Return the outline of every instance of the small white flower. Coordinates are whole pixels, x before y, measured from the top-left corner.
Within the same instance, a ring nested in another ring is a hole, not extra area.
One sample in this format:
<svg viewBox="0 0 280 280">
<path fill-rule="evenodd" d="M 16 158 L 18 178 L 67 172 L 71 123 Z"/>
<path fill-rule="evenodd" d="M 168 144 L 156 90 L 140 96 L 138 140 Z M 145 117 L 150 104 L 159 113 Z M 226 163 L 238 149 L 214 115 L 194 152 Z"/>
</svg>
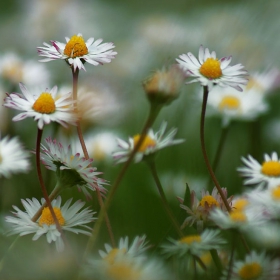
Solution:
<svg viewBox="0 0 280 280">
<path fill-rule="evenodd" d="M 34 234 L 32 240 L 36 240 L 43 235 L 46 235 L 47 241 L 48 243 L 55 242 L 56 246 L 59 251 L 63 250 L 64 245 L 58 229 L 57 229 L 53 218 L 48 207 L 44 208 L 42 214 L 36 222 L 31 221 L 33 217 L 44 203 L 44 199 L 41 200 L 41 204 L 36 198 L 31 199 L 21 200 L 24 207 L 25 211 L 20 210 L 16 205 L 12 207 L 16 210 L 13 213 L 15 217 L 10 216 L 6 217 L 6 222 L 11 223 L 12 227 L 8 234 L 9 235 L 18 234 L 22 236 L 29 234 Z M 93 215 L 95 213 L 87 208 L 81 210 L 85 203 L 77 200 L 73 205 L 70 206 L 72 199 L 70 199 L 61 207 L 61 196 L 51 202 L 58 221 L 63 231 L 69 231 L 77 234 L 81 233 L 89 236 L 91 228 L 86 225 L 94 220 Z"/>
<path fill-rule="evenodd" d="M 173 139 L 176 133 L 177 133 L 177 129 L 174 128 L 169 131 L 165 137 L 166 126 L 167 128 L 167 122 L 163 122 L 160 127 L 158 132 L 154 133 L 153 129 L 150 129 L 145 138 L 143 142 L 139 148 L 135 156 L 134 160 L 136 163 L 141 161 L 144 157 L 155 153 L 159 150 L 166 147 L 182 143 L 185 139 Z M 113 153 L 114 158 L 116 163 L 121 163 L 127 161 L 131 152 L 132 152 L 136 144 L 140 138 L 139 134 L 131 138 L 126 142 L 117 138 L 118 146 L 122 149 Z"/>
<path fill-rule="evenodd" d="M 74 68 L 75 72 L 77 68 L 86 70 L 83 64 L 86 62 L 91 64 L 95 66 L 106 63 L 110 63 L 117 53 L 112 50 L 115 47 L 113 43 L 102 43 L 103 40 L 101 39 L 94 41 L 94 38 L 90 38 L 85 42 L 81 33 L 77 34 L 79 35 L 75 35 L 70 38 L 66 37 L 66 44 L 56 41 L 51 41 L 52 45 L 45 43 L 42 44 L 46 47 L 37 47 L 39 55 L 47 58 L 39 61 L 44 62 L 60 59 L 66 60 L 67 63 Z"/>
<path fill-rule="evenodd" d="M 9 139 L 7 136 L 0 140 L 0 177 L 4 176 L 5 177 L 9 178 L 11 174 L 21 172 L 27 172 L 30 168 L 30 164 L 28 159 L 29 155 L 27 151 L 24 150 L 20 142 L 17 138 L 15 138 Z"/>
<path fill-rule="evenodd" d="M 177 61 L 182 68 L 188 74 L 195 78 L 187 83 L 200 82 L 202 86 L 209 86 L 211 90 L 213 85 L 218 85 L 224 87 L 230 86 L 240 91 L 242 91 L 241 85 L 247 84 L 247 71 L 243 70 L 244 66 L 239 64 L 233 66 L 229 66 L 232 59 L 232 56 L 222 58 L 218 60 L 214 51 L 210 53 L 209 49 L 202 46 L 200 46 L 199 52 L 198 59 L 191 53 L 184 54 L 180 55 Z"/>
<path fill-rule="evenodd" d="M 72 150 L 70 145 L 66 148 L 63 147 L 63 145 L 55 140 L 52 140 L 50 137 L 46 139 L 47 147 L 41 145 L 42 148 L 41 159 L 44 165 L 49 169 L 57 172 L 58 179 L 59 179 L 64 187 L 71 187 L 77 185 L 89 199 L 91 196 L 87 189 L 93 191 L 98 188 L 100 192 L 105 193 L 106 189 L 101 185 L 106 183 L 103 179 L 96 177 L 101 174 L 101 172 L 97 172 L 97 168 L 91 166 L 93 159 L 88 159 L 88 160 L 83 157 L 81 157 L 79 153 L 74 154 Z"/>
<path fill-rule="evenodd" d="M 230 279 L 233 280 L 242 280 L 246 279 L 263 280 L 275 280 L 279 279 L 280 267 L 280 263 L 279 259 L 271 259 L 270 257 L 266 256 L 264 252 L 258 253 L 253 251 L 246 256 L 244 261 L 235 261 L 231 270 L 231 274 Z M 228 279 L 227 275 L 229 270 L 227 268 L 224 273 L 222 280 Z"/>
<path fill-rule="evenodd" d="M 56 86 L 49 90 L 47 89 L 42 92 L 38 92 L 32 93 L 26 88 L 24 84 L 20 83 L 19 86 L 23 94 L 17 93 L 12 93 L 8 95 L 5 99 L 4 106 L 14 109 L 19 110 L 24 112 L 17 115 L 13 118 L 13 121 L 19 121 L 24 119 L 28 117 L 34 117 L 34 121 L 38 121 L 38 128 L 43 130 L 43 126 L 52 122 L 57 122 L 66 127 L 68 123 L 75 125 L 78 117 L 74 114 L 73 107 L 73 102 L 71 97 L 71 93 L 69 93 L 57 98 L 57 88 Z"/>
<path fill-rule="evenodd" d="M 256 184 L 260 186 L 267 184 L 269 185 L 267 186 L 280 184 L 280 161 L 276 152 L 273 152 L 270 157 L 268 154 L 264 154 L 264 162 L 261 164 L 251 156 L 248 154 L 248 158 L 242 157 L 242 161 L 247 166 L 236 169 L 241 173 L 242 176 L 246 178 L 244 182 L 245 185 Z"/>
</svg>

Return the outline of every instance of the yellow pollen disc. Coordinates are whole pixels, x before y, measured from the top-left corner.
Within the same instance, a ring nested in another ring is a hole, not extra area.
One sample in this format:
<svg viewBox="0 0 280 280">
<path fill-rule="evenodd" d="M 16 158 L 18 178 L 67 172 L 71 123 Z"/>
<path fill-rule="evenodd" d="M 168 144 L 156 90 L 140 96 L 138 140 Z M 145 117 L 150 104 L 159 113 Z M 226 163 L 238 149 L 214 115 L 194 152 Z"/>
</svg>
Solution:
<svg viewBox="0 0 280 280">
<path fill-rule="evenodd" d="M 246 222 L 247 220 L 247 218 L 245 214 L 241 211 L 233 211 L 229 213 L 230 219 L 236 222 Z"/>
<path fill-rule="evenodd" d="M 108 273 L 110 277 L 110 279 L 119 280 L 136 280 L 140 279 L 141 274 L 139 270 L 138 270 L 128 263 L 123 263 L 119 262 L 119 263 L 111 265 L 108 269 Z"/>
<path fill-rule="evenodd" d="M 219 108 L 220 110 L 227 109 L 238 109 L 240 106 L 240 101 L 237 97 L 233 96 L 229 96 L 231 95 L 227 96 L 224 96 L 220 102 L 219 104 Z"/>
<path fill-rule="evenodd" d="M 199 205 L 203 207 L 207 206 L 206 205 L 207 202 L 208 207 L 219 207 L 219 203 L 217 201 L 213 196 L 209 195 L 205 195 L 201 200 Z"/>
<path fill-rule="evenodd" d="M 109 263 L 112 265 L 114 263 L 115 259 L 118 254 L 123 254 L 123 256 L 126 252 L 126 250 L 124 247 L 123 249 L 113 248 L 107 255 L 104 259 Z"/>
<path fill-rule="evenodd" d="M 249 89 L 255 88 L 262 91 L 264 90 L 264 87 L 256 80 L 252 78 L 250 78 L 246 86 L 246 90 L 251 90 Z"/>
<path fill-rule="evenodd" d="M 210 253 L 211 252 L 205 252 L 207 253 L 203 253 L 200 257 L 201 261 L 207 266 L 208 266 L 210 265 L 212 261 L 212 257 Z"/>
<path fill-rule="evenodd" d="M 272 197 L 276 200 L 280 200 L 280 186 L 278 186 L 274 188 L 271 190 Z M 1 163 L 1 159 L 0 161 Z"/>
<path fill-rule="evenodd" d="M 217 59 L 212 58 L 208 58 L 202 65 L 199 70 L 202 75 L 209 79 L 216 79 L 221 77 L 222 75 L 222 71 L 220 67 L 220 61 Z"/>
<path fill-rule="evenodd" d="M 82 36 L 73 35 L 66 45 L 64 50 L 64 54 L 72 58 L 81 57 L 87 54 L 88 54 L 88 49 L 86 45 Z"/>
<path fill-rule="evenodd" d="M 189 235 L 191 236 L 186 236 L 180 239 L 179 242 L 181 243 L 185 243 L 190 244 L 195 242 L 200 243 L 201 241 L 201 236 L 199 235 Z"/>
<path fill-rule="evenodd" d="M 242 279 L 246 280 L 250 280 L 257 279 L 257 277 L 261 275 L 262 271 L 262 268 L 260 264 L 255 262 L 253 262 L 251 263 L 245 264 L 238 272 L 238 273 L 241 278 Z"/>
<path fill-rule="evenodd" d="M 262 164 L 261 172 L 266 175 L 269 176 L 280 176 L 280 162 L 276 161 L 267 161 Z"/>
<path fill-rule="evenodd" d="M 55 107 L 55 102 L 51 94 L 49 93 L 43 92 L 34 103 L 32 108 L 37 112 L 44 114 L 50 114 L 54 112 L 55 112 L 56 106 Z"/>
<path fill-rule="evenodd" d="M 49 226 L 53 224 L 55 224 L 55 222 L 51 213 L 48 207 L 45 207 L 42 212 L 42 214 L 39 220 L 39 224 L 41 227 L 44 223 L 45 224 Z M 65 220 L 59 208 L 57 207 L 53 207 L 54 212 L 60 225 L 63 226 L 65 224 Z"/>
<path fill-rule="evenodd" d="M 151 147 L 155 147 L 156 145 L 156 141 L 155 141 L 150 137 L 147 135 L 139 148 L 138 151 L 143 152 L 149 148 Z M 139 134 L 133 137 L 134 145 L 135 146 L 136 146 L 140 138 L 140 135 Z"/>
<path fill-rule="evenodd" d="M 249 203 L 247 199 L 239 198 L 241 199 L 236 200 L 235 202 L 232 210 L 235 211 L 240 211 L 244 210 L 244 209 Z"/>
</svg>

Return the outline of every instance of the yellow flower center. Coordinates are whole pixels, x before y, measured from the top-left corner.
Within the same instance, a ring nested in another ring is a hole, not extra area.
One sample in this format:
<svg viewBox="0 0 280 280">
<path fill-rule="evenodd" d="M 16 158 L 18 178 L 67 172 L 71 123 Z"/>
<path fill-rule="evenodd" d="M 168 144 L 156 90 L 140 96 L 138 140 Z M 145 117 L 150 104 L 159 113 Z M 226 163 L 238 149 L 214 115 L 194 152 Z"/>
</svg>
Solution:
<svg viewBox="0 0 280 280">
<path fill-rule="evenodd" d="M 219 104 L 219 108 L 220 110 L 227 109 L 233 109 L 231 110 L 238 109 L 240 106 L 240 101 L 237 97 L 233 96 L 229 96 L 231 95 L 227 96 L 224 96 L 220 102 Z"/>
<path fill-rule="evenodd" d="M 179 242 L 182 243 L 190 244 L 195 242 L 200 243 L 201 241 L 201 236 L 199 235 L 188 235 L 190 236 L 186 236 L 180 239 Z"/>
<path fill-rule="evenodd" d="M 15 62 L 11 64 L 4 67 L 2 71 L 2 76 L 5 78 L 17 83 L 21 81 L 22 81 L 23 73 L 23 67 L 21 63 L 19 62 Z"/>
<path fill-rule="evenodd" d="M 250 263 L 246 264 L 238 271 L 238 273 L 241 278 L 242 279 L 247 280 L 251 280 L 256 279 L 260 276 L 262 272 L 262 268 L 260 264 L 255 262 Z"/>
<path fill-rule="evenodd" d="M 147 135 L 142 143 L 139 148 L 138 151 L 143 152 L 147 150 L 148 148 L 155 147 L 156 145 L 156 141 L 155 141 L 150 137 Z M 135 146 L 136 146 L 139 140 L 141 135 L 137 134 L 139 135 L 137 135 L 133 137 L 134 145 Z"/>
<path fill-rule="evenodd" d="M 280 176 L 280 162 L 276 161 L 267 161 L 262 164 L 261 172 L 266 175 L 269 176 Z"/>
<path fill-rule="evenodd" d="M 41 227 L 44 223 L 45 224 L 49 226 L 55 224 L 55 222 L 49 208 L 47 207 L 45 207 L 42 212 L 42 214 L 39 220 L 39 224 Z M 65 225 L 65 220 L 59 208 L 57 207 L 53 207 L 54 212 L 56 217 L 58 221 L 61 226 Z"/>
<path fill-rule="evenodd" d="M 56 106 L 55 107 L 55 102 L 51 94 L 46 92 L 43 92 L 34 103 L 32 108 L 37 112 L 44 114 L 50 114 L 54 112 L 55 112 Z"/>
<path fill-rule="evenodd" d="M 82 36 L 73 35 L 71 38 L 67 43 L 64 50 L 64 54 L 72 58 L 81 57 L 87 54 L 88 54 L 88 49 L 86 45 Z"/>
<path fill-rule="evenodd" d="M 230 219 L 235 222 L 246 222 L 247 220 L 247 218 L 245 214 L 241 211 L 233 211 L 229 213 Z"/>
<path fill-rule="evenodd" d="M 264 89 L 264 88 L 256 79 L 250 78 L 246 86 L 246 90 L 251 90 L 249 89 L 256 88 L 258 90 L 259 90 L 263 91 Z"/>
<path fill-rule="evenodd" d="M 199 70 L 202 75 L 209 79 L 216 79 L 221 77 L 222 75 L 222 71 L 220 67 L 220 61 L 217 59 L 212 58 L 208 58 L 202 65 Z"/>
<path fill-rule="evenodd" d="M 108 273 L 110 277 L 110 279 L 119 280 L 136 280 L 140 279 L 141 274 L 140 271 L 133 267 L 131 264 L 122 262 L 124 263 L 119 262 L 121 263 L 116 263 L 108 267 Z"/>
<path fill-rule="evenodd" d="M 249 204 L 248 200 L 243 198 L 241 198 L 235 201 L 235 202 L 232 210 L 235 211 L 243 211 L 245 207 Z"/>
<path fill-rule="evenodd" d="M 126 252 L 126 249 L 124 248 L 120 249 L 116 248 L 113 248 L 107 255 L 104 259 L 109 263 L 112 265 L 115 261 L 115 259 L 118 254 L 123 254 L 123 256 Z"/>
<path fill-rule="evenodd" d="M 278 200 L 280 200 L 280 186 L 278 186 L 274 188 L 271 190 L 271 192 L 273 199 Z M 1 159 L 0 161 L 1 163 Z"/>
<path fill-rule="evenodd" d="M 203 207 L 207 207 L 205 206 L 212 207 L 219 207 L 219 203 L 217 201 L 213 196 L 209 195 L 205 195 L 201 200 L 199 205 Z"/>
</svg>

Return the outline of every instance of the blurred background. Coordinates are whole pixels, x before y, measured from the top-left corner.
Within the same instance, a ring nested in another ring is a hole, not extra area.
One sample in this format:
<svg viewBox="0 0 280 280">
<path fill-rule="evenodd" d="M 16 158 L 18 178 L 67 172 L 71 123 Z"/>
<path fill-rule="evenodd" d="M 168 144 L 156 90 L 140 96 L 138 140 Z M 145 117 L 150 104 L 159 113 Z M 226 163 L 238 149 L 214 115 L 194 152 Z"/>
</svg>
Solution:
<svg viewBox="0 0 280 280">
<path fill-rule="evenodd" d="M 111 63 L 96 67 L 86 64 L 86 72 L 80 71 L 79 90 L 85 92 L 86 99 L 93 108 L 82 125 L 87 139 L 106 132 L 108 137 L 101 140 L 109 150 L 115 148 L 115 137 L 126 139 L 140 132 L 147 116 L 149 105 L 141 84 L 153 71 L 174 63 L 180 54 L 191 52 L 196 55 L 201 44 L 216 52 L 218 57 L 233 55 L 233 64 L 242 63 L 249 72 L 261 72 L 273 68 L 280 68 L 279 51 L 280 2 L 276 0 L 234 1 L 203 1 L 187 0 L 159 1 L 113 0 L 109 1 L 29 0 L 21 1 L 0 1 L 0 94 L 2 102 L 6 92 L 20 92 L 18 83 L 23 82 L 29 87 L 57 87 L 71 90 L 71 71 L 63 61 L 40 63 L 36 48 L 51 40 L 65 42 L 65 38 L 81 32 L 86 41 L 89 37 L 103 38 L 104 42 L 113 42 L 118 55 Z M 168 128 L 178 127 L 177 138 L 185 138 L 185 143 L 162 150 L 157 159 L 159 175 L 174 213 L 183 221 L 185 217 L 180 210 L 176 196 L 184 197 L 187 182 L 191 189 L 199 191 L 206 187 L 209 179 L 200 148 L 199 137 L 199 127 L 201 104 L 197 96 L 201 90 L 198 83 L 184 86 L 178 99 L 162 110 L 153 127 L 156 132 L 163 120 L 168 121 Z M 109 213 L 116 238 L 145 234 L 155 247 L 167 236 L 174 236 L 162 206 L 154 183 L 147 167 L 143 162 L 131 166 L 116 194 Z M 236 168 L 242 165 L 241 157 L 250 154 L 261 163 L 264 153 L 279 152 L 280 127 L 279 90 L 274 88 L 267 96 L 270 111 L 253 122 L 233 122 L 228 133 L 217 173 L 221 186 L 227 188 L 230 195 L 239 193 L 245 189 Z M 14 175 L 10 179 L 0 178 L 0 206 L 2 233 L 7 229 L 3 219 L 12 209 L 12 204 L 21 207 L 20 198 L 42 197 L 35 170 L 35 157 L 31 156 L 33 169 L 27 174 Z M 27 150 L 35 150 L 37 124 L 30 118 L 17 123 L 10 121 L 17 112 L 1 106 L 0 113 L 1 136 L 18 136 Z M 105 156 L 107 151 L 95 153 L 102 146 L 91 146 L 94 163 L 111 184 L 122 166 L 113 163 L 110 157 Z M 206 143 L 210 160 L 214 157 L 221 133 L 221 119 L 217 117 L 206 119 Z M 44 138 L 51 136 L 67 144 L 75 142 L 75 130 L 62 130 L 54 124 L 44 130 Z M 27 249 L 33 244 L 30 235 L 22 238 L 18 248 L 33 261 L 40 248 L 46 246 L 44 238 L 36 241 L 36 248 L 31 252 Z M 15 238 L 0 234 L 0 257 L 5 252 Z M 85 200 L 85 196 L 76 189 L 68 189 L 62 195 L 63 202 L 72 197 Z M 69 235 L 75 249 L 82 251 L 88 238 Z M 54 174 L 42 168 L 50 192 L 56 182 Z M 109 241 L 105 226 L 100 238 L 100 248 Z M 26 268 L 20 266 L 20 260 L 11 254 L 10 258 L 23 272 Z M 99 211 L 95 195 L 91 201 L 86 204 Z"/>
</svg>

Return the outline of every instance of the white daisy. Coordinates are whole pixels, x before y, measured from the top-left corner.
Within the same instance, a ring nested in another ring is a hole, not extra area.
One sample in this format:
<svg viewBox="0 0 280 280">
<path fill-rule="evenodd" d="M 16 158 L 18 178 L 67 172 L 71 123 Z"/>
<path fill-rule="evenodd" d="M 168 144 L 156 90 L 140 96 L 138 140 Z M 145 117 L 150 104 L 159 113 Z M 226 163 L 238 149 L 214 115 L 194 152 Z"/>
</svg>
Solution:
<svg viewBox="0 0 280 280">
<path fill-rule="evenodd" d="M 168 146 L 179 144 L 185 141 L 183 139 L 179 139 L 173 140 L 174 137 L 178 130 L 174 128 L 169 131 L 166 136 L 164 136 L 167 126 L 167 122 L 163 122 L 160 127 L 158 132 L 154 133 L 152 129 L 149 130 L 144 140 L 135 156 L 134 160 L 136 163 L 141 161 L 144 157 L 155 153 L 159 150 Z M 113 153 L 113 156 L 116 162 L 117 163 L 121 163 L 127 161 L 131 152 L 133 151 L 134 147 L 139 140 L 140 136 L 139 134 L 129 138 L 128 142 L 118 139 L 117 138 L 118 146 L 122 149 Z"/>
<path fill-rule="evenodd" d="M 236 89 L 228 87 L 227 88 L 218 86 L 215 86 L 210 92 L 208 99 L 208 104 L 210 108 L 209 114 L 212 114 L 221 116 L 223 121 L 223 126 L 227 126 L 231 120 L 239 120 L 250 121 L 255 119 L 261 114 L 262 114 L 268 110 L 268 106 L 266 102 L 262 93 L 252 88 L 248 90 L 242 87 L 244 92 L 237 91 Z"/>
<path fill-rule="evenodd" d="M 195 78 L 187 83 L 200 82 L 202 86 L 207 86 L 211 87 L 216 84 L 220 86 L 225 87 L 229 86 L 234 88 L 240 91 L 242 91 L 241 85 L 247 84 L 247 78 L 246 80 L 247 71 L 243 70 L 244 66 L 239 64 L 233 66 L 229 66 L 232 59 L 232 56 L 222 58 L 218 60 L 214 51 L 210 53 L 209 49 L 202 46 L 200 46 L 199 52 L 198 59 L 191 53 L 183 54 L 179 56 L 179 59 L 176 59 L 179 64 L 186 73 Z"/>
<path fill-rule="evenodd" d="M 17 115 L 13 118 L 13 121 L 19 121 L 24 119 L 28 117 L 34 117 L 34 121 L 38 121 L 38 128 L 43 130 L 43 126 L 52 122 L 57 122 L 65 127 L 69 124 L 76 125 L 77 118 L 73 110 L 73 103 L 71 93 L 66 94 L 61 96 L 62 97 L 57 98 L 57 87 L 55 86 L 50 90 L 46 89 L 45 91 L 32 93 L 26 88 L 24 84 L 20 83 L 19 86 L 23 94 L 17 93 L 12 93 L 8 95 L 5 99 L 4 106 L 14 109 L 19 110 L 24 112 Z"/>
<path fill-rule="evenodd" d="M 79 153 L 74 154 L 72 150 L 70 145 L 66 148 L 63 147 L 63 145 L 55 140 L 52 140 L 50 137 L 46 139 L 47 147 L 41 145 L 42 148 L 41 159 L 44 165 L 49 169 L 56 172 L 58 179 L 63 187 L 67 187 L 78 186 L 88 198 L 91 196 L 87 189 L 93 191 L 98 188 L 102 193 L 106 193 L 106 189 L 101 184 L 106 184 L 105 180 L 97 177 L 102 172 L 97 172 L 95 167 L 91 166 L 93 159 L 88 159 L 88 160 L 83 157 L 81 157 Z"/>
<path fill-rule="evenodd" d="M 219 230 L 215 230 L 205 229 L 201 234 L 189 235 L 185 236 L 178 240 L 175 240 L 169 237 L 170 244 L 166 244 L 162 246 L 163 252 L 167 257 L 174 256 L 181 258 L 189 255 L 193 255 L 198 256 L 207 251 L 214 249 L 221 249 L 222 245 L 226 244 L 226 240 L 223 239 L 219 236 L 220 232 Z"/>
<path fill-rule="evenodd" d="M 59 251 L 63 250 L 64 245 L 59 231 L 57 229 L 53 218 L 48 207 L 45 207 L 39 219 L 35 222 L 31 221 L 33 217 L 44 203 L 44 199 L 41 200 L 41 204 L 36 198 L 31 199 L 21 200 L 25 211 L 20 210 L 16 205 L 12 207 L 16 210 L 13 213 L 15 217 L 10 216 L 6 217 L 6 222 L 11 223 L 12 227 L 7 234 L 9 235 L 18 234 L 22 236 L 29 234 L 34 234 L 32 240 L 36 240 L 43 235 L 46 235 L 47 241 L 48 243 L 55 242 L 56 246 Z M 94 220 L 93 215 L 95 213 L 87 208 L 81 210 L 85 203 L 77 200 L 73 205 L 70 206 L 72 199 L 70 199 L 61 207 L 61 197 L 58 197 L 51 202 L 58 221 L 63 231 L 69 231 L 77 234 L 81 233 L 86 235 L 90 235 L 90 227 L 86 225 Z"/>
<path fill-rule="evenodd" d="M 240 167 L 237 169 L 245 179 L 244 184 L 247 185 L 253 184 L 257 184 L 261 186 L 265 184 L 270 185 L 276 185 L 280 184 L 280 161 L 276 152 L 273 152 L 270 157 L 268 154 L 264 154 L 264 160 L 262 164 L 261 164 L 251 156 L 248 154 L 248 158 L 242 157 L 242 161 L 247 166 L 243 167 Z"/>
<path fill-rule="evenodd" d="M 268 256 L 266 256 L 264 252 L 258 253 L 253 251 L 246 256 L 244 261 L 235 261 L 231 270 L 230 280 L 243 280 L 247 279 L 262 280 L 275 280 L 279 279 L 280 267 L 280 263 L 279 259 L 273 259 Z M 228 279 L 227 277 L 228 269 L 224 271 L 224 275 L 223 280 Z"/>
<path fill-rule="evenodd" d="M 64 59 L 76 72 L 76 68 L 85 70 L 84 63 L 87 62 L 95 66 L 105 63 L 110 63 L 117 53 L 112 50 L 115 47 L 113 43 L 102 43 L 103 40 L 101 39 L 94 41 L 94 38 L 90 38 L 85 42 L 83 38 L 82 34 L 78 33 L 80 34 L 75 35 L 70 38 L 66 37 L 66 43 L 61 43 L 57 41 L 51 41 L 52 45 L 45 43 L 42 44 L 46 47 L 37 47 L 39 56 L 48 57 L 39 61 L 46 62 L 59 59 Z"/>
<path fill-rule="evenodd" d="M 23 148 L 18 138 L 14 138 L 10 139 L 7 136 L 0 140 L 0 177 L 4 176 L 8 178 L 11 174 L 21 172 L 27 172 L 30 168 L 30 164 L 28 159 L 29 155 L 29 153 L 23 149 Z"/>
</svg>

